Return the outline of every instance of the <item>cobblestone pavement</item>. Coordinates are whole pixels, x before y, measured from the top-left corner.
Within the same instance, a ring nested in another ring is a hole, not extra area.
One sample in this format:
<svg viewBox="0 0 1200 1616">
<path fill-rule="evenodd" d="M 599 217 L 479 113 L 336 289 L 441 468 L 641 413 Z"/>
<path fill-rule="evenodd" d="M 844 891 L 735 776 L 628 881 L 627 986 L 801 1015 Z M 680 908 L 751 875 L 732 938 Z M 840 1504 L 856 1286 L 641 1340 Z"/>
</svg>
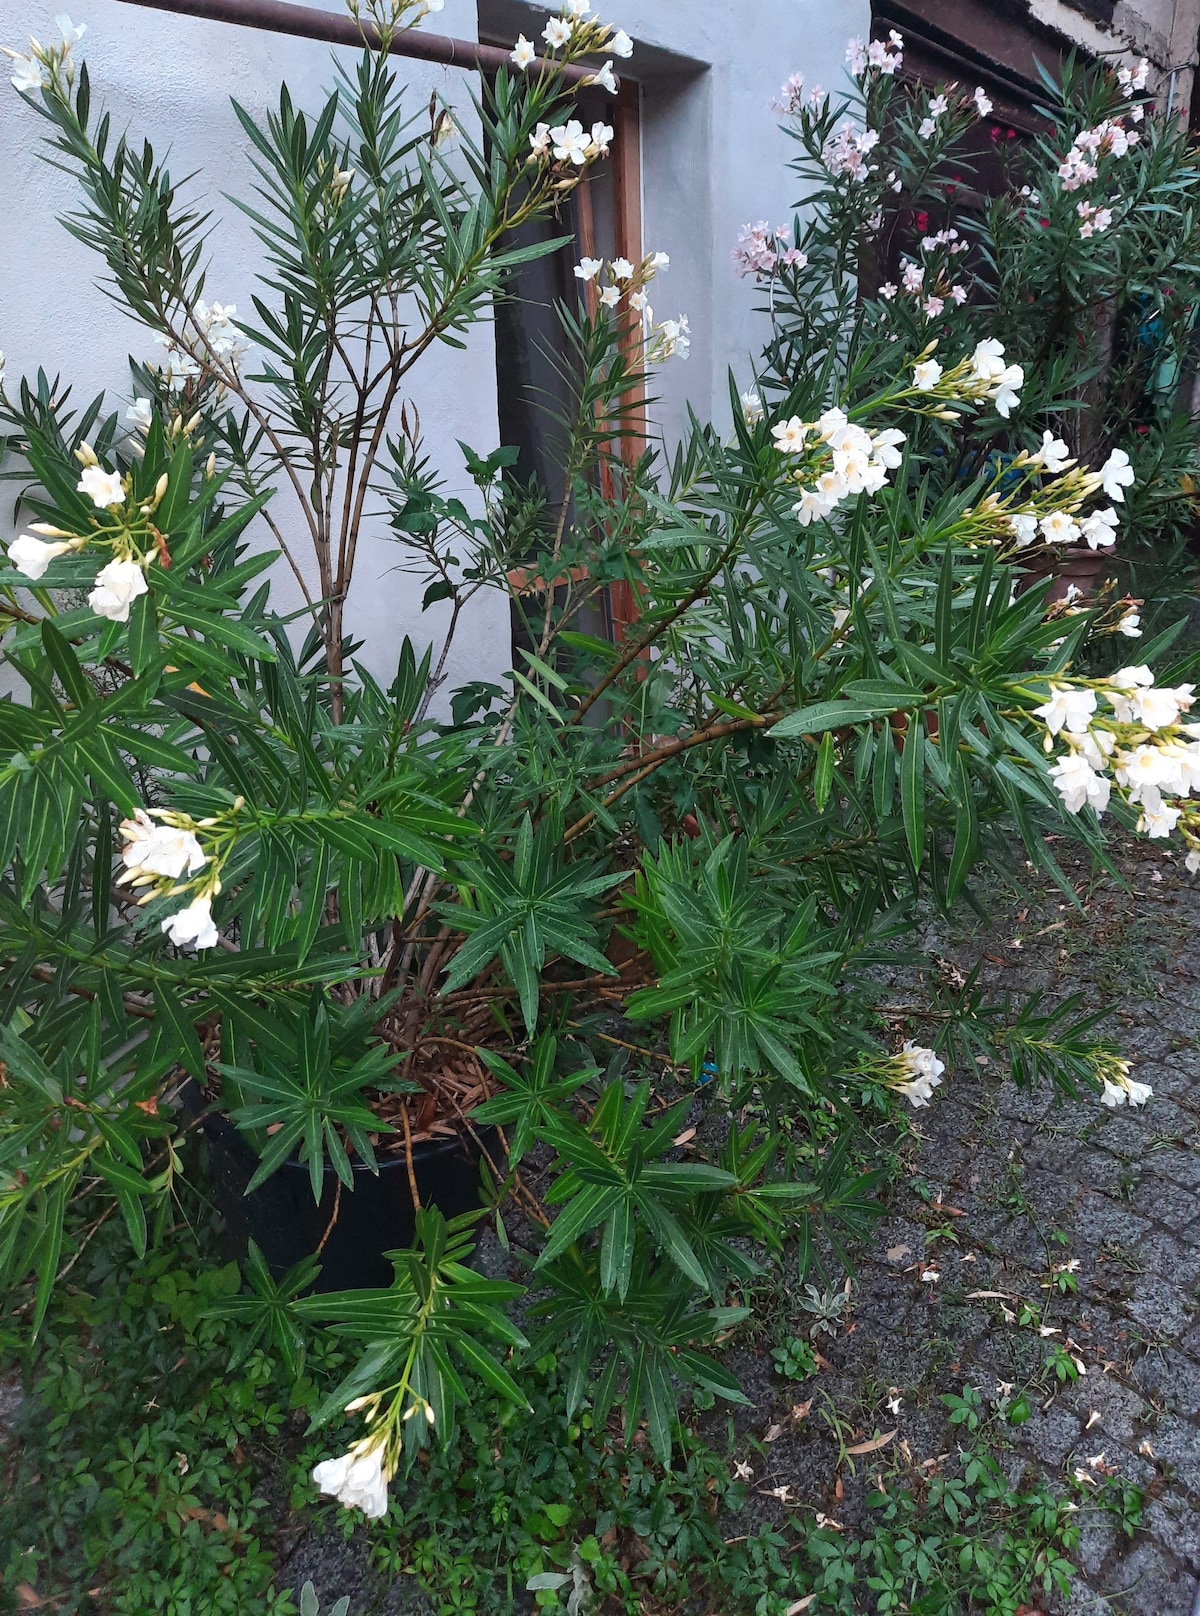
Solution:
<svg viewBox="0 0 1200 1616">
<path fill-rule="evenodd" d="M 831 1363 L 816 1384 L 867 1433 L 894 1428 L 916 1462 L 952 1451 L 957 1440 L 937 1396 L 969 1384 L 992 1397 L 998 1382 L 1024 1382 L 1054 1342 L 1070 1342 L 1087 1369 L 1080 1381 L 1039 1402 L 1004 1459 L 1011 1478 L 1042 1476 L 1060 1482 L 1101 1452 L 1106 1466 L 1148 1489 L 1142 1527 L 1131 1541 L 1107 1517 L 1085 1524 L 1069 1616 L 1189 1616 L 1200 1571 L 1200 893 L 1180 865 L 1150 843 L 1121 857 L 1129 892 L 1089 877 L 1087 863 L 1058 850 L 1085 906 L 1082 915 L 1038 877 L 1029 903 L 1002 903 L 974 936 L 954 935 L 941 923 L 919 939 L 923 951 L 964 968 L 981 959 L 990 990 L 1043 991 L 1054 1000 L 1081 989 L 1088 1007 L 1108 1005 L 1114 1013 L 1106 1028 L 1155 1092 L 1144 1111 L 1107 1110 L 1092 1096 L 1072 1103 L 987 1077 L 956 1074 L 915 1119 L 921 1136 L 907 1184 L 891 1194 L 889 1215 L 857 1258 L 852 1329 L 823 1350 Z M 836 1457 L 811 1420 L 770 1449 L 776 1480 L 794 1480 L 806 1503 L 853 1520 L 853 1499 L 832 1494 Z M 1036 1299 L 1053 1338 L 1005 1322 L 1019 1298 Z M 1044 1285 L 1052 1264 L 1077 1260 L 1078 1294 L 1052 1297 Z M 885 1407 L 890 1388 L 904 1399 L 898 1417 Z M 931 1266 L 941 1278 L 922 1282 Z"/>
</svg>

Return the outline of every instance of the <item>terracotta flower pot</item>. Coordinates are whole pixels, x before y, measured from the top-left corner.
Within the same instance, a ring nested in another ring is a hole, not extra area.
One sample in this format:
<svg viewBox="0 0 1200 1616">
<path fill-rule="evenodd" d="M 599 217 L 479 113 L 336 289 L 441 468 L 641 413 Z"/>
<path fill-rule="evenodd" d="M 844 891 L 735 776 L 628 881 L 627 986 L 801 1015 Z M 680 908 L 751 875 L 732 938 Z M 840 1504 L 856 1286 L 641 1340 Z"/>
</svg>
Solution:
<svg viewBox="0 0 1200 1616">
<path fill-rule="evenodd" d="M 1072 585 L 1080 591 L 1079 599 L 1084 605 L 1094 601 L 1100 583 L 1112 570 L 1112 556 L 1104 551 L 1078 548 L 1056 554 L 1046 552 L 1020 564 L 1020 571 L 1025 581 L 1021 589 L 1028 589 L 1048 578 L 1052 580 L 1047 597 L 1047 604 L 1065 599 Z"/>
</svg>

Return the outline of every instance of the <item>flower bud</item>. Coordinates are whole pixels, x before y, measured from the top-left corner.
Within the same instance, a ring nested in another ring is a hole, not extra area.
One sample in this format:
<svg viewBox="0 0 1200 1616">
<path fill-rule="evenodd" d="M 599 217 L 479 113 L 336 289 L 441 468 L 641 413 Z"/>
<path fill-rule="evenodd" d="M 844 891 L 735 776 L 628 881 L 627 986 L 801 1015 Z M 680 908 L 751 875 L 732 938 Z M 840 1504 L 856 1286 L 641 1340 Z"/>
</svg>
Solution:
<svg viewBox="0 0 1200 1616">
<path fill-rule="evenodd" d="M 169 483 L 169 474 L 164 472 L 156 482 L 153 502 L 155 507 L 160 504 L 166 493 Z"/>
<path fill-rule="evenodd" d="M 90 445 L 85 441 L 74 451 L 76 460 L 84 467 L 95 466 L 99 464 L 98 458 Z"/>
<path fill-rule="evenodd" d="M 205 476 L 210 479 L 215 476 L 216 470 L 216 457 L 214 451 L 208 457 L 205 467 Z"/>
<path fill-rule="evenodd" d="M 201 420 L 201 412 L 196 411 L 183 428 L 185 435 L 189 435 L 195 431 Z"/>
</svg>

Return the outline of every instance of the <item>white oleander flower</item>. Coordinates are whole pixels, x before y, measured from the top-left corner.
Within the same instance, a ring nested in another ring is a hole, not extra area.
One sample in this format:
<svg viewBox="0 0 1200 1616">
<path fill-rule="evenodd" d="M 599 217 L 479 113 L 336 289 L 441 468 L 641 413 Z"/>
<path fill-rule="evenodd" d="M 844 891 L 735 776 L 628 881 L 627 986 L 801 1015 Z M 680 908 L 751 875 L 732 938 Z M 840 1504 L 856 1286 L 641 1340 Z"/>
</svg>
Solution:
<svg viewBox="0 0 1200 1616">
<path fill-rule="evenodd" d="M 991 383 L 1001 378 L 1007 369 L 1003 345 L 998 339 L 984 339 L 978 343 L 972 356 L 972 365 L 974 374 L 977 379 Z"/>
<path fill-rule="evenodd" d="M 797 454 L 802 452 L 810 429 L 800 417 L 794 416 L 772 427 L 771 432 L 777 449 L 783 454 Z"/>
<path fill-rule="evenodd" d="M 928 391 L 936 387 L 943 373 L 943 368 L 937 360 L 930 359 L 917 364 L 914 368 L 913 387 L 920 391 Z"/>
<path fill-rule="evenodd" d="M 147 398 L 137 397 L 125 413 L 125 419 L 141 431 L 145 432 L 149 430 L 153 420 L 154 409 L 152 401 Z"/>
<path fill-rule="evenodd" d="M 903 458 L 900 447 L 906 440 L 906 435 L 897 429 L 885 429 L 875 435 L 871 442 L 872 455 L 881 466 L 890 470 L 896 469 L 902 464 Z"/>
<path fill-rule="evenodd" d="M 1050 734 L 1056 737 L 1064 728 L 1069 734 L 1083 735 L 1088 732 L 1091 720 L 1096 710 L 1096 694 L 1094 690 L 1055 685 L 1051 685 L 1048 701 L 1033 710 L 1035 714 L 1043 719 Z"/>
<path fill-rule="evenodd" d="M 575 266 L 573 273 L 577 278 L 586 283 L 596 278 L 603 268 L 603 260 L 584 256 L 579 264 Z"/>
<path fill-rule="evenodd" d="M 578 119 L 570 119 L 566 124 L 551 128 L 549 132 L 554 158 L 559 161 L 569 161 L 578 166 L 583 166 L 587 162 L 590 137 Z"/>
<path fill-rule="evenodd" d="M 1068 812 L 1075 814 L 1087 803 L 1099 814 L 1105 811 L 1109 803 L 1111 783 L 1106 776 L 1095 771 L 1082 753 L 1074 752 L 1055 761 L 1049 772 Z"/>
<path fill-rule="evenodd" d="M 1063 545 L 1073 543 L 1080 535 L 1080 527 L 1069 513 L 1061 511 L 1053 511 L 1040 520 L 1040 529 L 1046 544 Z"/>
<path fill-rule="evenodd" d="M 973 93 L 973 98 L 979 118 L 986 118 L 993 109 L 993 102 L 986 94 L 982 87 L 976 87 Z"/>
<path fill-rule="evenodd" d="M 1194 687 L 1189 684 L 1173 688 L 1147 688 L 1141 696 L 1139 719 L 1141 723 L 1151 730 L 1167 729 L 1178 720 L 1180 711 L 1189 709 L 1192 704 Z"/>
<path fill-rule="evenodd" d="M 857 37 L 849 39 L 846 49 L 846 61 L 852 75 L 857 78 L 861 76 L 868 66 L 869 58 L 867 48 L 863 41 Z"/>
<path fill-rule="evenodd" d="M 201 365 L 193 355 L 177 348 L 167 336 L 157 335 L 153 341 L 165 349 L 165 359 L 158 371 L 166 385 L 173 389 L 180 388 L 189 380 L 200 377 L 202 373 Z"/>
<path fill-rule="evenodd" d="M 613 283 L 604 287 L 599 296 L 599 302 L 601 306 L 611 309 L 618 305 L 621 294 L 620 288 Z"/>
<path fill-rule="evenodd" d="M 1193 874 L 1200 873 L 1200 850 L 1192 849 L 1187 855 L 1185 859 L 1185 867 L 1189 873 Z"/>
<path fill-rule="evenodd" d="M 764 408 L 760 394 L 755 389 L 750 389 L 741 393 L 740 397 L 743 419 L 748 426 L 753 425 L 762 420 L 764 416 Z"/>
<path fill-rule="evenodd" d="M 937 124 L 936 120 L 931 117 L 925 117 L 918 127 L 918 136 L 922 139 L 928 139 L 936 132 Z"/>
<path fill-rule="evenodd" d="M 128 623 L 132 601 L 149 591 L 142 567 L 132 560 L 114 560 L 100 570 L 88 598 L 88 604 L 95 613 L 115 622 Z"/>
<path fill-rule="evenodd" d="M 1107 497 L 1119 503 L 1124 503 L 1124 488 L 1132 486 L 1135 481 L 1135 475 L 1126 452 L 1120 449 L 1114 449 L 1101 469 L 1102 486 Z"/>
<path fill-rule="evenodd" d="M 830 514 L 833 506 L 822 499 L 817 491 L 801 489 L 799 499 L 792 507 L 800 526 L 806 527 L 814 521 Z M 835 626 L 841 627 L 840 623 Z"/>
<path fill-rule="evenodd" d="M 348 1453 L 335 1459 L 321 1461 L 313 1469 L 312 1478 L 322 1493 L 337 1498 L 344 1508 L 361 1510 L 369 1519 L 377 1519 L 386 1514 L 388 1506 L 387 1490 L 390 1473 L 384 1462 L 384 1444 L 379 1438 L 367 1438 L 352 1447 Z"/>
<path fill-rule="evenodd" d="M 1116 540 L 1119 518 L 1113 508 L 1109 507 L 1103 510 L 1092 513 L 1079 525 L 1082 535 L 1093 550 L 1113 545 Z"/>
<path fill-rule="evenodd" d="M 521 33 L 514 48 L 510 54 L 510 58 L 518 68 L 524 71 L 531 65 L 536 58 L 536 49 L 533 43 Z"/>
<path fill-rule="evenodd" d="M 538 157 L 546 155 L 550 151 L 551 139 L 549 125 L 540 122 L 536 127 L 535 133 L 530 136 L 530 143 L 533 154 Z"/>
<path fill-rule="evenodd" d="M 573 19 L 581 19 L 586 16 L 591 9 L 590 0 L 563 0 L 562 11 L 564 16 Z"/>
<path fill-rule="evenodd" d="M 1025 377 L 1023 368 L 1019 365 L 1012 365 L 1007 367 L 999 378 L 992 396 L 997 411 L 1003 418 L 1008 419 L 1012 409 L 1018 406 L 1020 402 L 1019 389 L 1023 386 Z"/>
<path fill-rule="evenodd" d="M 623 29 L 619 29 L 607 43 L 607 47 L 612 50 L 615 57 L 622 59 L 628 59 L 632 57 L 634 50 L 633 41 Z"/>
<path fill-rule="evenodd" d="M 22 534 L 8 546 L 8 558 L 21 574 L 32 580 L 40 580 L 53 560 L 71 550 L 74 546 L 68 541 L 47 543 L 28 534 Z"/>
<path fill-rule="evenodd" d="M 1009 513 L 1007 518 L 1009 526 L 1019 547 L 1025 547 L 1035 542 L 1037 536 L 1038 520 L 1037 515 L 1031 512 L 1019 511 Z"/>
<path fill-rule="evenodd" d="M 651 274 L 665 273 L 669 268 L 671 260 L 669 254 L 661 251 L 657 251 L 651 255 L 648 267 Z"/>
<path fill-rule="evenodd" d="M 676 319 L 669 319 L 662 322 L 655 328 L 649 355 L 653 360 L 664 361 L 677 355 L 685 361 L 689 356 L 691 341 L 687 316 L 681 315 Z"/>
<path fill-rule="evenodd" d="M 543 31 L 542 37 L 551 49 L 558 49 L 565 46 L 569 43 L 572 32 L 572 26 L 571 22 L 558 18 L 550 17 Z"/>
<path fill-rule="evenodd" d="M 1050 474 L 1057 474 L 1063 471 L 1071 462 L 1070 450 L 1065 442 L 1046 429 L 1043 433 L 1042 445 L 1031 456 L 1032 463 L 1042 465 Z"/>
<path fill-rule="evenodd" d="M 1134 609 L 1125 613 L 1118 623 L 1116 632 L 1127 637 L 1141 637 L 1143 631 L 1140 625 L 1140 613 Z"/>
<path fill-rule="evenodd" d="M 635 267 L 630 260 L 623 257 L 618 257 L 612 261 L 610 268 L 614 281 L 626 281 L 632 278 Z"/>
<path fill-rule="evenodd" d="M 592 125 L 590 141 L 587 156 L 591 159 L 607 155 L 614 135 L 614 128 L 600 120 Z"/>
<path fill-rule="evenodd" d="M 203 896 L 195 899 L 186 907 L 162 922 L 161 929 L 176 946 L 198 950 L 216 946 L 220 936 L 211 917 L 211 897 Z"/>
<path fill-rule="evenodd" d="M 35 56 L 14 54 L 12 58 L 11 84 L 21 93 L 29 93 L 49 86 L 52 81 L 49 71 Z"/>
<path fill-rule="evenodd" d="M 123 863 L 130 875 L 143 873 L 177 880 L 185 873 L 195 875 L 209 860 L 195 834 L 189 830 L 156 822 L 143 810 L 138 810 L 133 818 L 120 822 L 119 833 L 126 844 L 122 854 Z"/>
<path fill-rule="evenodd" d="M 105 472 L 99 465 L 91 465 L 84 468 L 77 486 L 77 491 L 88 495 L 99 510 L 124 503 L 125 497 L 119 472 Z"/>
<path fill-rule="evenodd" d="M 583 83 L 603 88 L 615 96 L 619 88 L 614 73 L 613 60 L 607 60 L 597 72 L 586 79 Z"/>
</svg>

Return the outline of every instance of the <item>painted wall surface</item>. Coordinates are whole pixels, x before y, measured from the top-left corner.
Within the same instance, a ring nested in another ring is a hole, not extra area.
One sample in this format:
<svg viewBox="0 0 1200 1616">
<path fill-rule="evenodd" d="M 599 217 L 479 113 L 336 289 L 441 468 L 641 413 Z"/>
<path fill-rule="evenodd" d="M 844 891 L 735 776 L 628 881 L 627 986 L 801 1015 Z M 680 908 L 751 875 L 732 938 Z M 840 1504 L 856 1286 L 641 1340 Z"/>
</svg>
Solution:
<svg viewBox="0 0 1200 1616">
<path fill-rule="evenodd" d="M 1147 55 L 1155 70 L 1154 82 L 1163 101 L 1186 116 L 1190 106 L 1200 24 L 1200 0 L 1117 0 L 1109 23 L 1097 21 L 1068 0 L 1029 0 L 1030 10 L 1037 19 L 1058 29 L 1066 38 L 1110 59 Z"/>
<path fill-rule="evenodd" d="M 838 90 L 845 84 L 845 49 L 849 37 L 869 35 L 870 0 L 598 0 L 596 11 L 635 40 L 634 58 L 617 66 L 642 82 L 643 223 L 645 248 L 670 253 L 671 269 L 652 299 L 658 317 L 688 314 L 693 340 L 689 362 L 667 364 L 658 380 L 658 420 L 668 441 L 679 433 L 689 402 L 700 415 L 726 424 L 730 415 L 727 374 L 731 367 L 744 387 L 750 379 L 750 355 L 762 346 L 765 327 L 753 285 L 737 278 L 731 256 L 741 226 L 761 219 L 790 224 L 798 200 L 796 179 L 784 166 L 795 145 L 781 130 L 771 103 L 790 74 L 802 72 L 807 84 Z M 505 42 L 521 31 L 537 39 L 548 8 L 528 0 L 479 0 L 480 35 Z"/>
<path fill-rule="evenodd" d="M 220 194 L 250 195 L 249 145 L 229 105 L 232 96 L 261 122 L 285 78 L 298 105 L 317 106 L 332 77 L 333 46 L 162 13 L 109 0 L 72 0 L 89 30 L 78 49 L 88 62 L 95 97 L 112 109 L 115 124 L 150 137 L 160 155 L 169 148 L 172 173 L 201 172 L 198 190 L 218 218 L 206 295 L 252 316 L 251 294 L 262 253 L 248 220 Z M 156 352 L 149 332 L 123 316 L 95 285 L 102 264 L 55 221 L 74 204 L 73 184 L 36 155 L 45 124 L 20 101 L 4 72 L 0 87 L 0 209 L 12 226 L 0 233 L 0 347 L 7 356 L 7 385 L 40 366 L 71 381 L 82 400 L 105 388 L 123 411 L 128 399 L 127 354 L 151 360 Z M 471 497 L 456 439 L 490 449 L 497 441 L 494 347 L 490 325 L 480 324 L 463 351 L 439 346 L 413 374 L 413 390 L 434 461 L 444 467 L 454 493 Z M 445 604 L 421 612 L 418 582 L 395 570 L 402 553 L 377 530 L 361 543 L 350 604 L 350 628 L 374 650 L 367 660 L 382 677 L 391 677 L 403 635 L 409 633 L 419 647 L 444 634 Z M 509 666 L 510 633 L 507 601 L 496 591 L 473 601 L 451 656 L 449 687 L 477 677 L 496 678 Z M 3 7 L 3 43 L 23 44 L 28 35 L 51 37 L 53 0 L 8 0 Z M 414 113 L 426 107 L 433 89 L 462 107 L 461 72 L 405 61 Z M 439 20 L 446 33 L 475 36 L 475 0 L 448 0 Z M 307 544 L 297 510 L 282 487 L 272 505 L 300 554 Z M 281 611 L 301 605 L 299 590 L 282 562 L 272 571 L 273 599 Z M 13 536 L 9 496 L 0 494 L 0 539 Z"/>
<path fill-rule="evenodd" d="M 769 105 L 784 79 L 796 70 L 832 89 L 840 84 L 846 38 L 869 29 L 869 0 L 607 0 L 602 14 L 637 41 L 634 65 L 644 77 L 643 163 L 645 245 L 671 253 L 672 268 L 655 303 L 661 316 L 687 312 L 695 339 L 689 364 L 671 363 L 663 373 L 659 419 L 669 439 L 681 425 L 687 403 L 723 422 L 728 419 L 727 368 L 745 384 L 763 329 L 754 289 L 735 275 L 730 255 L 740 226 L 762 217 L 788 221 L 798 196 L 784 165 L 789 146 Z M 79 49 L 88 61 L 95 97 L 113 110 L 115 122 L 171 151 L 173 172 L 200 171 L 199 191 L 218 218 L 206 295 L 248 311 L 260 250 L 249 223 L 220 193 L 248 191 L 247 142 L 228 104 L 231 96 L 262 119 L 285 77 L 299 105 L 315 105 L 331 74 L 332 46 L 161 13 L 111 0 L 75 0 L 89 31 Z M 127 354 L 153 357 L 151 335 L 121 315 L 96 286 L 101 264 L 56 223 L 74 202 L 72 183 L 36 156 L 43 128 L 4 77 L 0 91 L 0 218 L 0 346 L 7 356 L 9 384 L 40 366 L 72 382 L 82 400 L 103 388 L 123 410 L 128 392 Z M 439 347 L 412 383 L 431 454 L 459 493 L 467 490 L 456 438 L 485 448 L 497 441 L 495 364 L 491 331 L 481 325 L 463 352 Z M 394 570 L 399 553 L 377 532 L 363 544 L 351 604 L 351 627 L 381 651 L 370 660 L 385 676 L 406 631 L 420 644 L 438 636 L 443 606 L 422 615 L 415 582 Z M 508 664 L 508 606 L 500 596 L 478 602 L 460 637 L 449 680 L 497 676 Z M 542 28 L 548 7 L 525 8 L 514 0 L 447 0 L 435 30 L 467 39 L 509 23 Z M 53 31 L 51 0 L 6 0 L 1 41 L 21 47 L 30 33 L 46 39 Z M 460 110 L 467 102 L 461 72 L 408 61 L 414 108 L 425 105 L 433 87 Z M 281 565 L 274 575 L 281 610 L 299 603 L 296 588 Z M 0 540 L 14 534 L 7 496 L 0 496 Z M 281 492 L 276 507 L 298 534 L 298 516 Z"/>
</svg>

